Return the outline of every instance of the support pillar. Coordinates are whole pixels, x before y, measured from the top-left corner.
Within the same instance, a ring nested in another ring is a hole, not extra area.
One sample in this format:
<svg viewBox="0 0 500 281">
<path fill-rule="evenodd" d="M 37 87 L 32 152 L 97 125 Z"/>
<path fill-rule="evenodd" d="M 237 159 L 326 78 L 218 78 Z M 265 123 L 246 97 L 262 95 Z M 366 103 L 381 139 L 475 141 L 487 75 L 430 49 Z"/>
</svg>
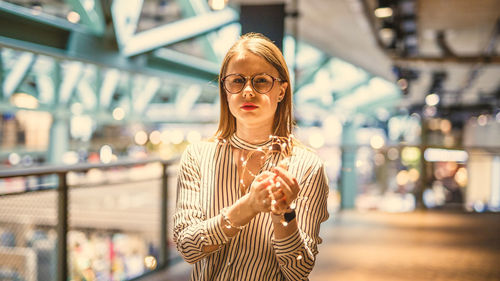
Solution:
<svg viewBox="0 0 500 281">
<path fill-rule="evenodd" d="M 268 37 L 272 41 L 273 41 L 280 50 L 283 50 L 284 27 L 285 13 L 285 4 L 249 5 L 241 5 L 240 20 L 242 34 L 250 32 L 256 32 L 261 33 Z"/>
<path fill-rule="evenodd" d="M 341 209 L 354 209 L 357 192 L 357 186 L 356 159 L 357 149 L 356 136 L 357 126 L 351 122 L 346 122 L 343 127 L 342 142 L 342 163 L 340 183 L 341 203 Z"/>
<path fill-rule="evenodd" d="M 48 156 L 48 163 L 53 164 L 58 164 L 62 163 L 63 158 L 63 154 L 68 151 L 69 147 L 69 121 L 55 113 L 53 116 L 53 120 L 52 125 L 50 131 L 50 136 Z"/>
</svg>

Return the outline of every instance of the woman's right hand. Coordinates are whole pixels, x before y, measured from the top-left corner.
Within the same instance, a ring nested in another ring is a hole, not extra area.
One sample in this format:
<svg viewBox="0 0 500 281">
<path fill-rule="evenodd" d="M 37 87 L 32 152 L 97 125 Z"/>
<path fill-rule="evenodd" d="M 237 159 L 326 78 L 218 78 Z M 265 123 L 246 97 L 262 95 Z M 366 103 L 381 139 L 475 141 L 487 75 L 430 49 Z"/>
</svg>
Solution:
<svg viewBox="0 0 500 281">
<path fill-rule="evenodd" d="M 268 188 L 269 186 L 273 185 L 273 181 L 275 174 L 269 171 L 265 171 L 260 174 L 256 176 L 250 187 L 249 196 L 250 206 L 255 213 L 265 212 L 269 212 L 271 209 L 272 198 Z"/>
</svg>

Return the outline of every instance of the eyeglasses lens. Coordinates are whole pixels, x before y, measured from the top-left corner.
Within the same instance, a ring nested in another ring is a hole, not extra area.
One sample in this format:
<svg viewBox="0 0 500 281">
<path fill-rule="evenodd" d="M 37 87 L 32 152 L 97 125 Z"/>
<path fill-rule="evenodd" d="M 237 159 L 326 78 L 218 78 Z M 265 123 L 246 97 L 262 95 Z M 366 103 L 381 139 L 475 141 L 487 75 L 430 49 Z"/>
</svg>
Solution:
<svg viewBox="0 0 500 281">
<path fill-rule="evenodd" d="M 230 75 L 225 78 L 224 82 L 224 86 L 227 91 L 234 94 L 238 93 L 243 90 L 246 84 L 247 79 L 241 75 L 236 74 Z M 254 76 L 253 76 L 251 81 L 254 89 L 259 93 L 264 94 L 270 91 L 273 85 L 274 81 L 272 77 L 266 74 L 259 74 Z"/>
</svg>

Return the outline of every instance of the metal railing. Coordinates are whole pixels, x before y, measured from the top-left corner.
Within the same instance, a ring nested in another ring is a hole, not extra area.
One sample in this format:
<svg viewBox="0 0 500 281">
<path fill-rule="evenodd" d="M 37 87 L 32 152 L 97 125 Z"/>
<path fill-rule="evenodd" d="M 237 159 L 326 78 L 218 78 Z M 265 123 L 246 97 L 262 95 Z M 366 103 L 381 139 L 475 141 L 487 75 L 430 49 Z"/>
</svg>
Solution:
<svg viewBox="0 0 500 281">
<path fill-rule="evenodd" d="M 178 159 L 163 160 L 155 158 L 156 159 L 134 160 L 124 160 L 106 164 L 102 163 L 90 163 L 70 165 L 45 166 L 17 169 L 12 169 L 0 170 L 0 180 L 5 180 L 11 178 L 27 177 L 57 176 L 57 184 L 52 190 L 57 189 L 57 222 L 56 226 L 57 238 L 57 242 L 56 249 L 57 253 L 56 264 L 56 281 L 64 281 L 69 280 L 68 261 L 69 260 L 68 251 L 69 211 L 68 192 L 69 194 L 68 174 L 74 172 L 85 173 L 91 170 L 106 170 L 118 168 L 128 168 L 155 163 L 161 164 L 160 209 L 160 222 L 159 233 L 160 241 L 157 265 L 154 270 L 164 269 L 168 264 L 168 250 L 167 215 L 168 184 L 169 174 L 167 170 L 169 166 L 178 162 Z M 43 190 L 25 191 L 0 194 L 0 198 L 4 199 L 10 196 L 24 196 L 25 194 L 45 191 Z M 89 186 L 81 186 L 83 189 Z M 72 189 L 76 185 L 71 185 Z"/>
</svg>

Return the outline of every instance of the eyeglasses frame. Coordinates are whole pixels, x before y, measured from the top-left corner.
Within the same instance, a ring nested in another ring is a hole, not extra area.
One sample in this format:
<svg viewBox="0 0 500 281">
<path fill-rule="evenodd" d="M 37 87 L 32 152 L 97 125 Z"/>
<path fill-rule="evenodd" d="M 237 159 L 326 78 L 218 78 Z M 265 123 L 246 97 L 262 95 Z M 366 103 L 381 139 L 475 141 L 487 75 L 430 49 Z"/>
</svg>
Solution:
<svg viewBox="0 0 500 281">
<path fill-rule="evenodd" d="M 264 73 L 258 73 L 251 76 L 245 76 L 241 74 L 236 73 L 227 75 L 223 78 L 221 80 L 221 85 L 224 90 L 231 94 L 238 94 L 242 92 L 246 85 L 249 80 L 251 86 L 254 91 L 260 94 L 266 94 L 270 92 L 273 89 L 275 81 L 282 82 L 286 81 L 285 80 L 273 76 L 267 73 L 263 72 Z M 254 86 L 253 83 L 253 79 L 257 76 L 263 74 L 267 75 L 272 78 L 273 82 L 270 88 L 267 92 L 262 93 L 257 90 Z M 234 93 L 230 91 L 225 87 L 225 83 L 224 83 L 227 77 L 228 77 L 233 75 L 237 75 L 245 79 L 245 82 L 242 88 L 238 92 L 234 92 Z"/>
</svg>

